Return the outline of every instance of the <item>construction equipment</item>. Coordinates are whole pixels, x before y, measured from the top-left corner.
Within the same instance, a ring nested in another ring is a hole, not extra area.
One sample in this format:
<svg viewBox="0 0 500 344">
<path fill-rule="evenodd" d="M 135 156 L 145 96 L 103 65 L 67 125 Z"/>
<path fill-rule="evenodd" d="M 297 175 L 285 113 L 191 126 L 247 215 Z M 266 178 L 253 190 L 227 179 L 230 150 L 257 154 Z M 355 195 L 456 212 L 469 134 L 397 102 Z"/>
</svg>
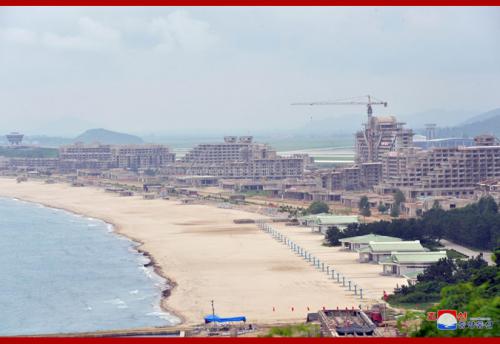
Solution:
<svg viewBox="0 0 500 344">
<path fill-rule="evenodd" d="M 369 95 L 364 96 L 356 97 L 351 98 L 342 99 L 335 101 L 330 101 L 308 102 L 293 103 L 290 105 L 306 105 L 310 106 L 323 105 L 365 105 L 367 108 L 367 113 L 369 118 L 371 117 L 373 112 L 372 107 L 374 105 L 382 105 L 387 108 L 388 103 L 375 98 Z M 368 100 L 363 100 L 364 97 Z"/>
</svg>

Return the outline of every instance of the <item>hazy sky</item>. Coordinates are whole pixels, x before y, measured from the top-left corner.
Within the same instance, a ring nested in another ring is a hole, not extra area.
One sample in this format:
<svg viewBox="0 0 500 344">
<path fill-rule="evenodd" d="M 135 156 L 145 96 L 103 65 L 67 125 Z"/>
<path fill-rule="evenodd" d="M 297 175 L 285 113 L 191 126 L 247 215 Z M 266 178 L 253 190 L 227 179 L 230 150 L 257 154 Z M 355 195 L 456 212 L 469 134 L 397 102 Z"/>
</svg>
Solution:
<svg viewBox="0 0 500 344">
<path fill-rule="evenodd" d="M 311 116 L 318 120 L 347 113 L 359 113 L 358 122 L 365 117 L 365 109 L 361 107 L 327 107 L 310 109 L 290 106 L 291 102 L 335 99 L 366 94 L 372 94 L 389 102 L 389 108 L 383 111 L 403 117 L 434 108 L 463 111 L 485 111 L 500 106 L 500 8 L 171 8 L 5 8 L 0 8 L 0 129 L 4 132 L 16 130 L 30 133 L 71 134 L 94 126 L 137 133 L 155 133 L 211 130 L 228 131 L 233 128 L 250 132 L 267 128 L 296 128 L 307 122 Z"/>
</svg>

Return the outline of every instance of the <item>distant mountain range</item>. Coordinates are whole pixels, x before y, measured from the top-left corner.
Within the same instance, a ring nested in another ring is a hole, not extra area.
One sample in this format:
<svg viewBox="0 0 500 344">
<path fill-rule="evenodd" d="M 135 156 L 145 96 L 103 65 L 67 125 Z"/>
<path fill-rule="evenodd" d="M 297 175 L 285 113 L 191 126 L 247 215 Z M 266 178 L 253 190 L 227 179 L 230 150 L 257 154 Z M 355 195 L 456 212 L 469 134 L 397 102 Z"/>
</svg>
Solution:
<svg viewBox="0 0 500 344">
<path fill-rule="evenodd" d="M 500 108 L 491 110 L 472 117 L 458 125 L 447 127 L 438 127 L 436 130 L 436 137 L 472 137 L 477 135 L 486 133 L 495 135 L 500 138 Z M 421 134 L 425 134 L 425 129 L 419 129 L 415 131 Z"/>
<path fill-rule="evenodd" d="M 37 135 L 25 136 L 24 143 L 48 147 L 55 147 L 76 142 L 91 143 L 98 142 L 104 144 L 140 144 L 146 142 L 152 142 L 169 144 L 173 147 L 182 148 L 190 147 L 201 142 L 219 142 L 222 138 L 218 136 L 202 137 L 194 135 L 146 135 L 144 139 L 138 136 L 109 130 L 101 128 L 87 130 L 74 138 L 66 137 Z M 462 122 L 452 122 L 457 118 L 462 118 L 459 112 L 443 111 L 443 115 L 439 116 L 440 110 L 426 111 L 414 124 L 408 123 L 407 127 L 413 128 L 416 134 L 425 134 L 424 123 L 437 123 L 436 137 L 471 137 L 484 133 L 490 133 L 500 137 L 500 107 L 490 111 L 475 115 Z M 295 130 L 269 135 L 257 135 L 256 139 L 265 142 L 311 141 L 326 140 L 347 142 L 353 139 L 353 134 L 362 128 L 362 124 L 365 120 L 365 116 L 358 114 L 311 121 Z M 5 136 L 0 136 L 0 143 L 6 144 Z M 442 123 L 451 123 L 446 128 Z M 405 120 L 409 116 L 402 116 L 401 120 Z M 449 121 L 444 122 L 443 116 Z"/>
</svg>

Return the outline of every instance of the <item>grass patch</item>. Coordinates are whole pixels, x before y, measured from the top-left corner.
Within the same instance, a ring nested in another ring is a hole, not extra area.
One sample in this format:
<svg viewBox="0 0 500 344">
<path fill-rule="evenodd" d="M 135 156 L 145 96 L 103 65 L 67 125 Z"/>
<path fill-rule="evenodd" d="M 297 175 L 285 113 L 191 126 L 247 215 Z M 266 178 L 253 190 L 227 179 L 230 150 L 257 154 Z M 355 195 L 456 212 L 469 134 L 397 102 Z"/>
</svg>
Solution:
<svg viewBox="0 0 500 344">
<path fill-rule="evenodd" d="M 26 147 L 18 148 L 0 147 L 0 156 L 8 157 L 31 158 L 58 158 L 58 148 L 36 147 Z"/>
<path fill-rule="evenodd" d="M 407 310 L 419 310 L 424 311 L 428 309 L 438 303 L 439 302 L 430 302 L 410 303 L 389 302 L 390 306 L 395 308 L 399 308 Z"/>
<path fill-rule="evenodd" d="M 467 259 L 468 257 L 468 256 L 461 253 L 453 249 L 446 249 L 446 253 L 448 258 L 457 259 Z"/>
<path fill-rule="evenodd" d="M 276 327 L 272 327 L 264 337 L 321 337 L 320 326 L 317 324 L 299 324 L 297 325 L 291 325 Z"/>
</svg>

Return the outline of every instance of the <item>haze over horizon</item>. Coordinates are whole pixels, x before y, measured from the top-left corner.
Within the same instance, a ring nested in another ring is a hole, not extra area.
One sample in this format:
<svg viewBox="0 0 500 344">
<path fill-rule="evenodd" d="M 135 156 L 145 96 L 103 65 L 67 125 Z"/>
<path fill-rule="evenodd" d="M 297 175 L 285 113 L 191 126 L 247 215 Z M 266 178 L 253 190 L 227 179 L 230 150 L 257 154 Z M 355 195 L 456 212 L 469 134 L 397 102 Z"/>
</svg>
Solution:
<svg viewBox="0 0 500 344">
<path fill-rule="evenodd" d="M 440 125 L 454 125 L 482 112 L 500 107 L 500 41 L 500 8 L 323 8 L 243 8 L 183 8 L 177 7 L 139 8 L 35 8 L 2 7 L 0 11 L 0 99 L 2 105 L 1 127 L 3 131 L 21 131 L 28 134 L 72 136 L 90 128 L 100 127 L 137 134 L 228 132 L 246 133 L 296 130 L 311 121 L 339 118 L 339 128 L 359 125 L 366 117 L 365 107 L 292 107 L 291 102 L 330 100 L 370 94 L 389 102 L 388 109 L 375 108 L 375 114 L 392 114 L 413 126 L 432 117 Z"/>
</svg>

